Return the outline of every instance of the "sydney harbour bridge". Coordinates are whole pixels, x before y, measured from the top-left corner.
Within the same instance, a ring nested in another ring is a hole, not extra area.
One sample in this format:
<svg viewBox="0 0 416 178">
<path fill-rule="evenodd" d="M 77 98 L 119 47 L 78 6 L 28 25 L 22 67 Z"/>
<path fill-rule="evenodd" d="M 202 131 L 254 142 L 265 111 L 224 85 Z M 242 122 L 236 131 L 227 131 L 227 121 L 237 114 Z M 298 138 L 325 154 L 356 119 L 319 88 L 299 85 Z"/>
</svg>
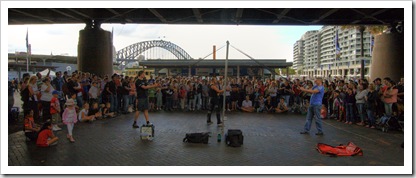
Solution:
<svg viewBox="0 0 416 178">
<path fill-rule="evenodd" d="M 196 59 L 190 56 L 188 52 L 179 46 L 171 42 L 163 40 L 151 40 L 149 41 L 144 41 L 132 44 L 116 52 L 114 61 L 119 67 L 119 69 L 123 69 L 131 63 L 138 63 L 142 66 L 153 68 L 157 71 L 162 68 L 180 68 L 189 70 L 188 75 L 191 75 L 191 70 L 193 71 L 197 68 L 207 68 L 214 69 L 213 73 L 218 73 L 214 70 L 220 70 L 224 68 L 225 59 L 216 59 L 216 54 L 219 50 L 224 49 L 225 45 L 218 48 L 214 46 L 212 52 L 202 58 Z M 271 74 L 276 75 L 274 68 L 285 68 L 292 66 L 292 62 L 288 62 L 284 59 L 256 59 L 237 48 L 232 45 L 230 46 L 248 58 L 244 59 L 234 59 L 228 61 L 229 67 L 230 68 L 235 71 L 237 76 L 240 74 L 240 70 L 247 70 L 247 68 L 254 68 L 261 71 L 259 72 L 264 74 L 264 69 L 267 69 Z M 211 56 L 213 57 L 210 59 L 206 59 Z"/>
</svg>

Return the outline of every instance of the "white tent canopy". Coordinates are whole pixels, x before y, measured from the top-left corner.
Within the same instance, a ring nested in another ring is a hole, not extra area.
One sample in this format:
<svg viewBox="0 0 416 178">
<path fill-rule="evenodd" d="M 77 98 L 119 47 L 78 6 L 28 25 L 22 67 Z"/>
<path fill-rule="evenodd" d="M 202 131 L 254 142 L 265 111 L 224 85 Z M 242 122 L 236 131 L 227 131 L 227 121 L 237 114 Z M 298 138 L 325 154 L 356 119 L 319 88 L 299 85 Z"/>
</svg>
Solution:
<svg viewBox="0 0 416 178">
<path fill-rule="evenodd" d="M 49 71 L 51 69 L 46 69 L 42 71 L 39 73 L 43 76 L 41 77 L 45 77 Z M 51 70 L 49 74 L 49 76 L 54 77 L 55 77 L 55 72 Z"/>
</svg>

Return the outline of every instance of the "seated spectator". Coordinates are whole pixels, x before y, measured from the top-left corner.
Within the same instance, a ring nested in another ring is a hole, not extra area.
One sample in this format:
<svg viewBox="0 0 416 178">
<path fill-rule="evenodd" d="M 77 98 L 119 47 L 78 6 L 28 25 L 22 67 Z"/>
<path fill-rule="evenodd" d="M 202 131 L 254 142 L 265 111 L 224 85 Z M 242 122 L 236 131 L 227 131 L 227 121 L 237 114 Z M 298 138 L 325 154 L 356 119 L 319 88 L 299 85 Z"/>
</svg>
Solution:
<svg viewBox="0 0 416 178">
<path fill-rule="evenodd" d="M 263 95 L 260 95 L 257 102 L 258 104 L 257 112 L 261 112 L 266 111 L 265 102 L 265 98 L 264 100 Z"/>
<path fill-rule="evenodd" d="M 91 109 L 88 110 L 88 116 L 93 116 L 97 119 L 102 119 L 102 114 L 97 102 L 93 102 L 95 103 L 92 103 L 92 105 Z"/>
<path fill-rule="evenodd" d="M 280 99 L 280 101 L 275 109 L 276 113 L 284 113 L 288 111 L 288 109 L 286 105 L 285 100 L 282 96 Z"/>
<path fill-rule="evenodd" d="M 111 106 L 110 102 L 107 102 L 103 108 L 102 109 L 102 116 L 105 118 L 114 118 L 115 116 L 114 112 L 110 112 L 110 108 Z"/>
<path fill-rule="evenodd" d="M 87 102 L 83 104 L 83 108 L 82 109 L 79 113 L 78 117 L 79 121 L 84 122 L 91 122 L 95 120 L 95 116 L 91 115 L 92 116 L 88 116 L 89 105 Z"/>
<path fill-rule="evenodd" d="M 265 103 L 265 110 L 268 112 L 274 112 L 273 102 L 272 102 L 270 94 L 267 98 L 266 102 Z"/>
<path fill-rule="evenodd" d="M 39 130 L 40 132 L 40 128 L 39 126 L 35 124 L 33 116 L 33 110 L 31 110 L 28 115 L 25 116 L 24 123 L 24 130 L 26 138 L 30 140 L 28 141 L 35 141 L 37 138 Z"/>
<path fill-rule="evenodd" d="M 252 101 L 251 101 L 249 96 L 247 94 L 246 98 L 242 103 L 242 108 L 241 106 L 242 111 L 247 112 L 254 112 L 254 107 L 252 105 Z"/>
<path fill-rule="evenodd" d="M 55 136 L 52 131 L 52 126 L 51 122 L 46 122 L 44 124 L 39 132 L 37 140 L 36 145 L 40 147 L 46 147 L 54 145 L 56 145 L 58 140 L 58 137 Z"/>
<path fill-rule="evenodd" d="M 321 110 L 320 112 L 321 116 L 322 119 L 326 119 L 327 117 L 328 112 L 326 106 L 324 105 L 322 105 Z"/>
</svg>

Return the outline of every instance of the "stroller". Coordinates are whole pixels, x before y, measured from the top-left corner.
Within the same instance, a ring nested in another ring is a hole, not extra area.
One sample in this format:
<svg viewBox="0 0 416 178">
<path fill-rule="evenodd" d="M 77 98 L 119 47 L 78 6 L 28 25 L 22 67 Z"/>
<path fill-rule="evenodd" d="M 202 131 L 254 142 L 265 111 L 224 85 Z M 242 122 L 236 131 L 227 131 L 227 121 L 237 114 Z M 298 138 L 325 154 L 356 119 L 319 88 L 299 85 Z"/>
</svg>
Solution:
<svg viewBox="0 0 416 178">
<path fill-rule="evenodd" d="M 390 130 L 398 130 L 403 131 L 404 127 L 404 117 L 403 115 L 395 116 L 396 115 L 391 116 L 383 115 L 383 116 L 379 118 L 376 122 L 376 128 L 381 130 L 381 131 L 386 133 Z"/>
</svg>

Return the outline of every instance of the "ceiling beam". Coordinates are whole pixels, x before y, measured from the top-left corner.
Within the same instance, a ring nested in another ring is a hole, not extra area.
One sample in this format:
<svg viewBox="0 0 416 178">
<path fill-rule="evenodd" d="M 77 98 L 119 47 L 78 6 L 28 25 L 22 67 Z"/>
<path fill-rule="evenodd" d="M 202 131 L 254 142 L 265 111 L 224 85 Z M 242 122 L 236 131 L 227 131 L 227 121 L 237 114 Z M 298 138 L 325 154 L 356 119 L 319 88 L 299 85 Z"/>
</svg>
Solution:
<svg viewBox="0 0 416 178">
<path fill-rule="evenodd" d="M 46 19 L 42 17 L 38 16 L 28 13 L 15 9 L 9 9 L 11 10 L 18 13 L 31 17 L 45 21 L 49 23 L 55 23 L 54 21 L 47 19 Z"/>
<path fill-rule="evenodd" d="M 272 22 L 274 24 L 279 23 L 282 18 L 286 16 L 285 15 L 292 9 L 288 8 L 285 8 L 277 17 L 277 19 Z"/>
<path fill-rule="evenodd" d="M 326 13 L 319 17 L 320 18 L 311 22 L 313 24 L 315 24 L 319 22 L 327 17 L 332 14 L 338 11 L 340 9 L 338 8 L 334 8 L 336 9 L 332 9 L 326 12 Z"/>
<path fill-rule="evenodd" d="M 47 9 L 52 11 L 68 17 L 75 19 L 75 20 L 82 21 L 82 19 L 76 17 L 69 14 L 56 9 L 50 8 Z"/>
<path fill-rule="evenodd" d="M 351 10 L 364 16 L 365 17 L 360 20 L 357 20 L 351 23 L 354 24 L 355 24 L 361 21 L 365 18 L 370 18 L 376 21 L 378 21 L 382 23 L 383 24 L 385 24 L 385 22 L 374 17 L 370 15 L 365 14 L 365 13 L 360 11 L 357 9 L 351 8 Z"/>
<path fill-rule="evenodd" d="M 238 8 L 236 14 L 235 20 L 237 24 L 240 24 L 242 20 L 241 20 L 243 13 L 244 9 L 240 8 Z"/>
<path fill-rule="evenodd" d="M 106 8 L 106 10 L 107 10 L 114 14 L 115 16 L 108 18 L 102 21 L 103 22 L 107 21 L 114 18 L 121 16 L 123 17 L 122 19 L 126 21 L 127 22 L 132 23 L 133 21 L 131 19 L 125 18 L 124 19 L 124 15 L 133 11 L 137 9 L 132 9 L 127 11 L 122 14 L 121 14 L 115 10 L 111 8 Z"/>
<path fill-rule="evenodd" d="M 156 9 L 150 8 L 149 7 L 149 11 L 155 15 L 155 16 L 159 18 L 161 22 L 166 23 L 167 23 L 167 21 Z"/>
<path fill-rule="evenodd" d="M 202 15 L 201 14 L 199 10 L 200 9 L 194 8 L 192 10 L 196 18 L 198 23 L 203 23 Z"/>
<path fill-rule="evenodd" d="M 71 8 L 67 9 L 70 10 L 70 11 L 82 16 L 88 19 L 89 20 L 93 20 L 93 18 L 83 13 Z"/>
</svg>

